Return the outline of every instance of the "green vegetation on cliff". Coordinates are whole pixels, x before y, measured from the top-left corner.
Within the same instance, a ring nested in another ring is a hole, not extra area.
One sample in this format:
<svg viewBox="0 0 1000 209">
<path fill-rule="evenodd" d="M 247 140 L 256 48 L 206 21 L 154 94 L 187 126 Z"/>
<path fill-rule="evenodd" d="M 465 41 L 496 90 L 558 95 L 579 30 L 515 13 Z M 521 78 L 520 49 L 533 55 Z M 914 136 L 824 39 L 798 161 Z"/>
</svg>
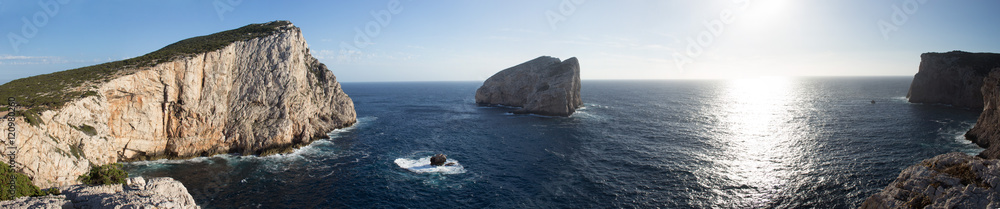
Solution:
<svg viewBox="0 0 1000 209">
<path fill-rule="evenodd" d="M 128 173 L 122 169 L 123 164 L 117 163 L 113 163 L 100 166 L 91 166 L 91 170 L 89 172 L 79 176 L 79 179 L 82 183 L 94 185 L 115 184 L 124 184 L 127 178 Z"/>
<path fill-rule="evenodd" d="M 147 67 L 196 54 L 218 50 L 236 41 L 247 40 L 270 35 L 291 23 L 287 21 L 275 21 L 267 23 L 253 24 L 235 29 L 208 35 L 189 38 L 166 46 L 156 51 L 134 58 L 41 75 L 14 80 L 0 86 L 0 98 L 5 100 L 10 97 L 14 97 L 21 107 L 43 107 L 41 110 L 60 107 L 73 99 L 97 95 L 100 93 L 93 91 L 97 85 L 111 80 L 116 77 L 129 74 L 140 68 Z M 29 117 L 30 113 L 24 115 Z"/>
<path fill-rule="evenodd" d="M 46 191 L 41 190 L 33 184 L 29 177 L 23 174 L 15 172 L 9 165 L 3 162 L 0 162 L 0 200 L 11 200 L 16 197 L 31 196 L 41 196 L 49 194 L 57 194 L 59 193 L 58 189 L 53 189 Z M 15 181 L 14 192 L 15 190 L 13 197 L 11 193 L 10 181 L 13 174 Z"/>
</svg>

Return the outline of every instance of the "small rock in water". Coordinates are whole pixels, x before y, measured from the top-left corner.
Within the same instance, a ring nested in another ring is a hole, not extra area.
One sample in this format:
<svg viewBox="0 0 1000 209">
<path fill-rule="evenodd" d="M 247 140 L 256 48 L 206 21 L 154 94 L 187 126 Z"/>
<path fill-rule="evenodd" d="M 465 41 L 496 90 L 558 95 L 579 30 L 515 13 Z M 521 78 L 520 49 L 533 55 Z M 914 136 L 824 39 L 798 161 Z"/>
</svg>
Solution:
<svg viewBox="0 0 1000 209">
<path fill-rule="evenodd" d="M 447 159 L 445 155 L 441 154 L 436 154 L 435 156 L 431 157 L 430 161 L 432 166 L 440 166 L 444 164 Z"/>
</svg>

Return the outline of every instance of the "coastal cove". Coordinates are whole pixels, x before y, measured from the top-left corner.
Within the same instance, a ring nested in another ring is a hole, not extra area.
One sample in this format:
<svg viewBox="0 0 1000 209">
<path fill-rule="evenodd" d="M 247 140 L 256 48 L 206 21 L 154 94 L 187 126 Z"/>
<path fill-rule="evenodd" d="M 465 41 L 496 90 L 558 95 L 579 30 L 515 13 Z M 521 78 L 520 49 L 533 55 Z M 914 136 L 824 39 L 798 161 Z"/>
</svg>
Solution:
<svg viewBox="0 0 1000 209">
<path fill-rule="evenodd" d="M 354 100 L 359 122 L 353 126 L 330 133 L 331 139 L 319 140 L 292 153 L 262 157 L 226 155 L 171 161 L 166 160 L 130 163 L 125 166 L 130 173 L 148 178 L 171 177 L 182 182 L 202 208 L 285 207 L 613 207 L 723 208 L 784 207 L 853 208 L 889 184 L 906 167 L 943 153 L 962 152 L 973 155 L 983 150 L 961 137 L 975 122 L 979 112 L 939 105 L 912 104 L 905 97 L 912 77 L 837 77 L 829 78 L 770 78 L 737 80 L 583 81 L 581 93 L 585 106 L 568 118 L 509 114 L 510 108 L 477 106 L 473 93 L 482 82 L 342 83 L 343 89 Z M 414 173 L 395 165 L 394 160 L 427 157 L 439 152 L 462 163 L 466 172 L 453 174 Z"/>
</svg>

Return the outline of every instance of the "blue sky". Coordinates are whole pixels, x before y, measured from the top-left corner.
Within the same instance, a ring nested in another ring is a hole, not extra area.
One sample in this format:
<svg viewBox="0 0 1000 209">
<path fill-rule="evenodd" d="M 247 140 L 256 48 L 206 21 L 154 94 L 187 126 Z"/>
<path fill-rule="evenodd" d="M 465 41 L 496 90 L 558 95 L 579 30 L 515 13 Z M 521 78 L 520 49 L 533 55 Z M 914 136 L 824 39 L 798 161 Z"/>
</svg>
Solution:
<svg viewBox="0 0 1000 209">
<path fill-rule="evenodd" d="M 329 67 L 343 82 L 379 81 L 425 81 L 482 80 L 505 68 L 542 55 L 562 58 L 579 57 L 583 79 L 707 79 L 767 76 L 854 76 L 913 75 L 917 71 L 920 53 L 959 50 L 978 52 L 1000 52 L 999 0 L 839 0 L 835 1 L 773 0 L 727 0 L 705 1 L 683 0 L 641 1 L 570 0 L 438 1 L 385 0 L 355 1 L 238 1 L 216 0 L 182 1 L 0 0 L 0 32 L 6 41 L 0 41 L 0 81 L 53 72 L 139 56 L 183 39 L 273 20 L 289 20 L 301 28 L 313 54 Z M 371 13 L 392 14 L 383 27 Z M 359 30 L 371 40 L 354 45 Z M 37 31 L 21 30 L 32 25 Z M 353 46 L 344 50 L 342 43 Z M 390 8 L 397 2 L 399 9 Z"/>
</svg>

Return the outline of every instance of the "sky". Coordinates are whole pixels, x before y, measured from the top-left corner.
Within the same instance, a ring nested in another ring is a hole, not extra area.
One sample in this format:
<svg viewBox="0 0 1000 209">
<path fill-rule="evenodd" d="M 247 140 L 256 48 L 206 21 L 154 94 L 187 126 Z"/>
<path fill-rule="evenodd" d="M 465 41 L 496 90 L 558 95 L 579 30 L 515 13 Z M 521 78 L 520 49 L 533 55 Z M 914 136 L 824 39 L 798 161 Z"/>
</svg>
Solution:
<svg viewBox="0 0 1000 209">
<path fill-rule="evenodd" d="M 581 79 L 720 79 L 769 76 L 911 76 L 917 72 L 921 53 L 959 50 L 975 52 L 1000 52 L 1000 11 L 1000 0 L 827 0 L 577 0 L 431 1 L 409 0 L 325 1 L 190 0 L 160 1 L 31 0 L 27 1 L 0 0 L 0 72 L 0 82 L 140 56 L 180 40 L 274 20 L 289 20 L 301 29 L 314 57 L 325 63 L 342 82 L 420 81 L 481 81 L 503 69 L 543 55 L 565 59 L 576 56 L 581 63 Z"/>
</svg>

